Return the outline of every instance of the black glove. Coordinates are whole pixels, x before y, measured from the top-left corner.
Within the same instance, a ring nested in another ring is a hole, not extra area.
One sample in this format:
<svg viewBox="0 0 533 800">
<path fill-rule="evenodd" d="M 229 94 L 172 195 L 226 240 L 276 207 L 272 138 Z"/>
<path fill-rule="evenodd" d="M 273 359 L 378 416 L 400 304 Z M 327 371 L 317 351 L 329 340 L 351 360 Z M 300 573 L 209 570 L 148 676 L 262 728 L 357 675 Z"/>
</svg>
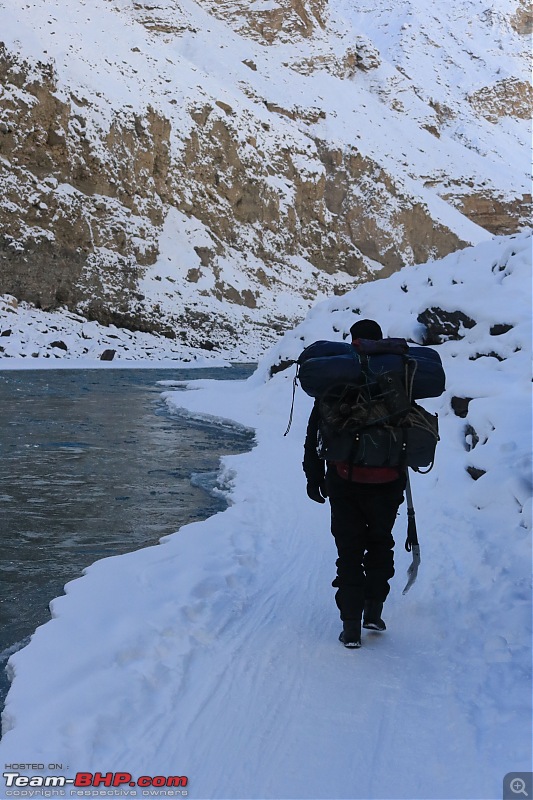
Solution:
<svg viewBox="0 0 533 800">
<path fill-rule="evenodd" d="M 315 502 L 323 504 L 328 496 L 325 479 L 320 480 L 322 481 L 308 481 L 306 490 L 309 498 Z"/>
</svg>

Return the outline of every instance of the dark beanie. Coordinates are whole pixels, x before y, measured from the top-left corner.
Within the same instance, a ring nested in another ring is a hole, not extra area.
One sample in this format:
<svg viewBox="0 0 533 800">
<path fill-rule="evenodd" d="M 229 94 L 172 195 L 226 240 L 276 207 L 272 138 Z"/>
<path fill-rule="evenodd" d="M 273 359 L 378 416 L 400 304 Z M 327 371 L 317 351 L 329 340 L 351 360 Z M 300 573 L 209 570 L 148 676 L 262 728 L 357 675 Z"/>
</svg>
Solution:
<svg viewBox="0 0 533 800">
<path fill-rule="evenodd" d="M 380 340 L 384 337 L 380 326 L 375 320 L 365 319 L 356 322 L 350 327 L 350 332 L 352 339 L 359 339 Z"/>
</svg>

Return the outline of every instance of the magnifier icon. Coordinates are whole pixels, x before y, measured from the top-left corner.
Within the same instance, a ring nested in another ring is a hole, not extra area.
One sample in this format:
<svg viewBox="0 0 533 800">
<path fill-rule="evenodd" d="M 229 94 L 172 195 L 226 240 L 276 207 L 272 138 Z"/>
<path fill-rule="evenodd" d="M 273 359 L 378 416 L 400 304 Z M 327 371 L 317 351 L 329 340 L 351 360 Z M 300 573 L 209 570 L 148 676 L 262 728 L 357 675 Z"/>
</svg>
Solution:
<svg viewBox="0 0 533 800">
<path fill-rule="evenodd" d="M 530 797 L 525 790 L 526 784 L 524 780 L 520 778 L 513 778 L 510 783 L 510 788 L 513 793 L 517 795 L 520 794 L 524 795 L 526 797 Z"/>
</svg>

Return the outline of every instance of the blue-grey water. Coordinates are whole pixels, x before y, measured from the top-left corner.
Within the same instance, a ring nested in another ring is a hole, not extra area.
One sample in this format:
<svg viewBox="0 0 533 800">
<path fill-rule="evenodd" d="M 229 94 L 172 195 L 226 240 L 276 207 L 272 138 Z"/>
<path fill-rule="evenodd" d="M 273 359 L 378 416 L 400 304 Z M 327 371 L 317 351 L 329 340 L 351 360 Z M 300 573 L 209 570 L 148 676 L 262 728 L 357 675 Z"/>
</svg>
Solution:
<svg viewBox="0 0 533 800">
<path fill-rule="evenodd" d="M 253 446 L 253 434 L 245 429 L 201 422 L 170 414 L 160 395 L 167 387 L 157 382 L 193 380 L 199 378 L 243 379 L 253 372 L 253 365 L 240 365 L 227 368 L 165 370 L 147 369 L 0 371 L 0 706 L 9 688 L 5 667 L 9 655 L 25 643 L 36 627 L 50 619 L 49 602 L 62 593 L 65 583 L 81 575 L 84 568 L 96 560 L 155 544 L 162 536 L 178 530 L 184 524 L 208 517 L 226 506 L 222 495 L 209 492 L 222 455 L 247 451 Z"/>
</svg>

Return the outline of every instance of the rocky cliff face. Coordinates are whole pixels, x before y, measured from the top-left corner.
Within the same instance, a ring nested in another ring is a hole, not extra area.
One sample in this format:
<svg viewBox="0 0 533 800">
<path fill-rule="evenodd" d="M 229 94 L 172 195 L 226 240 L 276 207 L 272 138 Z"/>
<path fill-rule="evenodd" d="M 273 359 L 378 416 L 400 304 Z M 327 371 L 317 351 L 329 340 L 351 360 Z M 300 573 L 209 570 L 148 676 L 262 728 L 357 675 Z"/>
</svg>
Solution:
<svg viewBox="0 0 533 800">
<path fill-rule="evenodd" d="M 56 74 L 51 64 L 27 62 L 1 48 L 0 53 L 0 80 L 4 88 L 0 132 L 0 172 L 3 190 L 0 202 L 1 225 L 2 289 L 48 310 L 63 305 L 74 308 L 85 302 L 88 310 L 100 317 L 127 309 L 143 267 L 153 262 L 158 251 L 157 230 L 164 218 L 164 201 L 168 199 L 169 137 L 170 123 L 148 107 L 142 115 L 116 110 L 108 129 L 88 130 L 87 101 L 77 98 L 73 92 L 65 99 L 59 99 Z"/>
<path fill-rule="evenodd" d="M 95 320 L 221 347 L 252 328 L 268 341 L 303 312 L 313 300 L 432 257 L 440 256 L 495 233 L 516 231 L 523 223 L 530 201 L 509 161 L 521 141 L 532 102 L 530 87 L 522 78 L 524 32 L 530 27 L 525 6 L 518 6 L 508 18 L 484 23 L 514 47 L 505 64 L 517 73 L 497 80 L 496 62 L 485 54 L 484 68 L 472 85 L 437 92 L 421 66 L 409 62 L 415 44 L 402 34 L 399 42 L 384 40 L 377 13 L 365 29 L 363 10 L 351 17 L 341 0 L 294 0 L 245 2 L 241 0 L 156 1 L 100 0 L 81 18 L 79 5 L 70 2 L 44 10 L 37 4 L 0 2 L 0 13 L 8 23 L 0 51 L 0 294 L 7 293 L 46 309 L 65 307 Z M 439 53 L 466 75 L 467 53 Z M 474 39 L 464 47 L 484 46 L 483 39 Z M 415 6 L 405 3 L 406 20 Z"/>
</svg>

